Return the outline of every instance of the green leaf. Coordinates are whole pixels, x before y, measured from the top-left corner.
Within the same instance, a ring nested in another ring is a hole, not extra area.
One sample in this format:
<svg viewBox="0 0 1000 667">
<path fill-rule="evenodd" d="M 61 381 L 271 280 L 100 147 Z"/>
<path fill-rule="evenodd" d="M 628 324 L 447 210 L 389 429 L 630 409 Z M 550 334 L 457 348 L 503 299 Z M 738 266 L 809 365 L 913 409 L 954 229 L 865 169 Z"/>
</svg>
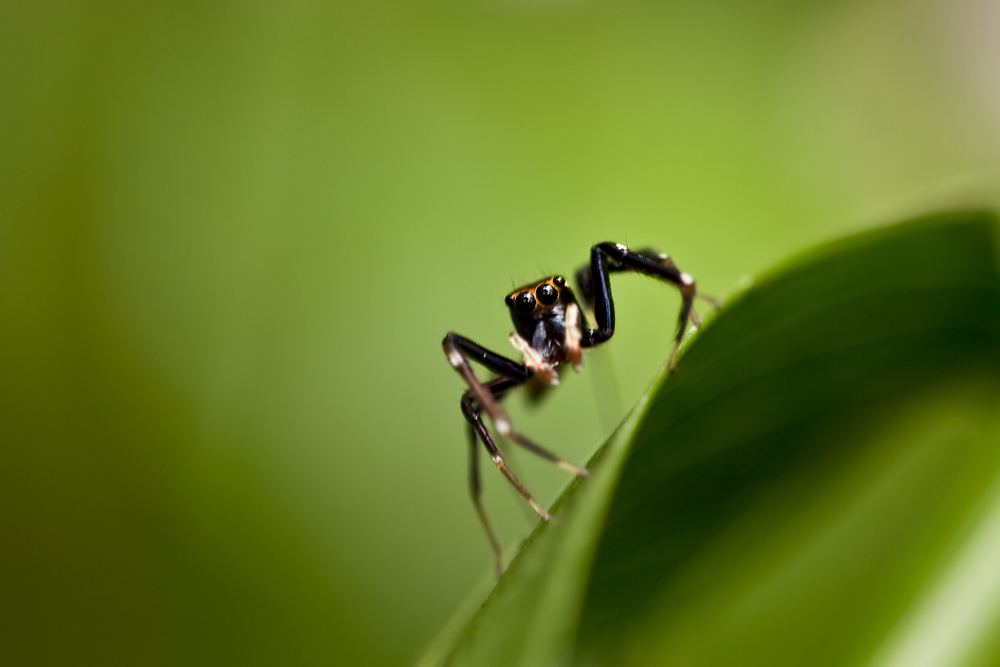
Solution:
<svg viewBox="0 0 1000 667">
<path fill-rule="evenodd" d="M 538 526 L 480 608 L 444 633 L 422 664 L 473 665 L 832 665 L 995 664 L 1000 656 L 1000 437 L 1000 287 L 992 214 L 955 211 L 868 232 L 807 252 L 765 275 L 735 297 L 690 340 L 674 376 L 663 375 L 590 462 L 591 476 L 571 483 L 552 509 L 552 521 Z"/>
</svg>

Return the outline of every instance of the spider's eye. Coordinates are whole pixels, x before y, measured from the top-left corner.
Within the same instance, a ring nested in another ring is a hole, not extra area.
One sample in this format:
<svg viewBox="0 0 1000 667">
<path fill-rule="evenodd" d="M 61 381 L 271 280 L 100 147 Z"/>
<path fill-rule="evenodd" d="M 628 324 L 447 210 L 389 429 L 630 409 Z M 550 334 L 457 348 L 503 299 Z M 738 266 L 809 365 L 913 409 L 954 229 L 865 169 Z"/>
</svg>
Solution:
<svg viewBox="0 0 1000 667">
<path fill-rule="evenodd" d="M 515 298 L 513 294 L 508 294 L 505 298 L 505 303 L 508 307 L 512 307 L 513 306 L 515 302 Z"/>
<path fill-rule="evenodd" d="M 565 279 L 561 276 L 557 276 L 552 279 L 553 284 L 554 284 L 558 287 L 563 287 L 566 283 Z"/>
<path fill-rule="evenodd" d="M 516 306 L 518 311 L 525 314 L 532 312 L 535 306 L 535 299 L 531 292 L 524 292 L 516 297 Z"/>
<path fill-rule="evenodd" d="M 544 284 L 536 289 L 537 298 L 539 302 L 546 306 L 554 304 L 558 299 L 558 292 L 555 287 L 549 284 Z"/>
</svg>

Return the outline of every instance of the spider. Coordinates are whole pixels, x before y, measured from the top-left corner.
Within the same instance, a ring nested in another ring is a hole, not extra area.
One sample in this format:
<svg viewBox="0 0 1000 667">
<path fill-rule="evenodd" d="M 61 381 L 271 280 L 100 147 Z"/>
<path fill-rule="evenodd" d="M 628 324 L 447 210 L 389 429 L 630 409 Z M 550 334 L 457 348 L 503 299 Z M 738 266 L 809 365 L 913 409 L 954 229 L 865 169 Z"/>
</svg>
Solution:
<svg viewBox="0 0 1000 667">
<path fill-rule="evenodd" d="M 479 413 L 485 411 L 499 434 L 541 457 L 578 476 L 587 475 L 586 469 L 563 460 L 514 430 L 510 420 L 498 402 L 512 389 L 526 384 L 537 392 L 541 387 L 559 385 L 559 374 L 568 362 L 578 373 L 581 369 L 582 349 L 598 345 L 611 339 L 615 331 L 614 308 L 610 285 L 611 273 L 630 271 L 641 273 L 673 284 L 679 289 L 682 299 L 673 346 L 667 365 L 669 373 L 674 371 L 681 342 L 689 317 L 697 327 L 701 321 L 692 309 L 694 299 L 699 298 L 716 308 L 722 307 L 719 301 L 697 293 L 694 278 L 678 269 L 668 255 L 649 249 L 633 251 L 621 244 L 606 242 L 591 247 L 590 264 L 579 268 L 575 277 L 585 304 L 596 322 L 596 328 L 589 328 L 573 292 L 563 276 L 553 275 L 515 289 L 504 297 L 516 330 L 509 335 L 510 342 L 522 356 L 524 362 L 518 363 L 453 332 L 444 336 L 443 347 L 448 361 L 469 386 L 461 398 L 461 411 L 469 426 L 470 461 L 469 482 L 473 504 L 493 549 L 497 577 L 503 573 L 502 548 L 482 506 L 478 462 L 477 436 L 498 469 L 544 521 L 549 519 L 548 513 L 532 496 L 510 469 Z M 472 360 L 499 376 L 486 382 L 480 381 L 469 366 Z"/>
</svg>

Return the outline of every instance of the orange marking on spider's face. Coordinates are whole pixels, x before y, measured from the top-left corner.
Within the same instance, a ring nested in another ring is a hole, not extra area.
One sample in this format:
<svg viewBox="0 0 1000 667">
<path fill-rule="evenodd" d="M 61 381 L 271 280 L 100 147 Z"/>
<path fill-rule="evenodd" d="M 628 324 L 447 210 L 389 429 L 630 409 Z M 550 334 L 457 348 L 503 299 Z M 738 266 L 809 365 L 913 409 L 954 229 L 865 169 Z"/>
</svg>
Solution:
<svg viewBox="0 0 1000 667">
<path fill-rule="evenodd" d="M 531 314 L 541 308 L 548 308 L 560 301 L 562 290 L 566 283 L 564 278 L 554 275 L 535 282 L 519 287 L 505 297 L 505 302 L 509 308 L 525 315 Z"/>
</svg>

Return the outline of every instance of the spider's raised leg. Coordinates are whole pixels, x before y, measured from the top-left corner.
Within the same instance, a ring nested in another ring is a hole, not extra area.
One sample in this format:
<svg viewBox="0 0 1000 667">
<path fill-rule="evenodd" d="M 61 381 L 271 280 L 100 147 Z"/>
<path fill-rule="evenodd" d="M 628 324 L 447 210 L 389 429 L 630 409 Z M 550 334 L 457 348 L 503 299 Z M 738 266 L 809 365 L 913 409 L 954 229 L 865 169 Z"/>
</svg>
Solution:
<svg viewBox="0 0 1000 667">
<path fill-rule="evenodd" d="M 616 272 L 633 271 L 663 280 L 677 286 L 681 294 L 682 304 L 678 319 L 673 348 L 668 361 L 668 371 L 674 372 L 679 349 L 692 309 L 693 300 L 699 297 L 717 307 L 722 306 L 716 300 L 697 294 L 694 279 L 688 274 L 679 270 L 670 258 L 651 249 L 632 251 L 622 244 L 612 243 L 602 243 L 592 247 L 590 264 L 580 269 L 576 275 L 583 297 L 593 310 L 597 328 L 584 331 L 582 345 L 588 347 L 603 343 L 614 335 L 614 306 L 611 293 L 610 274 Z"/>
</svg>

